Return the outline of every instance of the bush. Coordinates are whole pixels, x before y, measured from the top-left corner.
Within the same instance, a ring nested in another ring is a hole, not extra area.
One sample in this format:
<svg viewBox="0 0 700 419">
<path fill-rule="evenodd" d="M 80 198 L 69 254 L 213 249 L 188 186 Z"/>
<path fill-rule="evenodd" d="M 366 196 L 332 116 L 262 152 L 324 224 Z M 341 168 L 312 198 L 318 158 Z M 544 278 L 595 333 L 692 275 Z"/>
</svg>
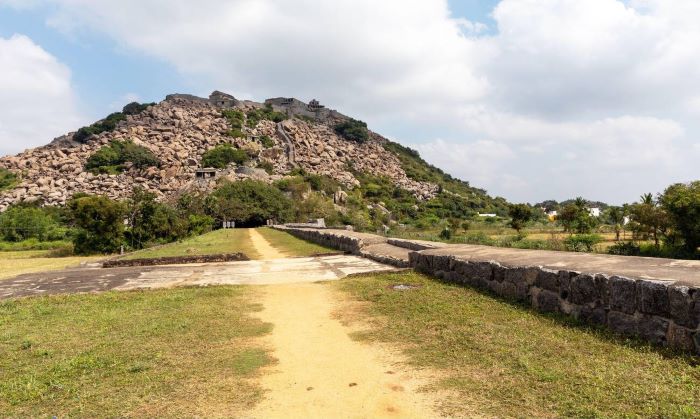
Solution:
<svg viewBox="0 0 700 419">
<path fill-rule="evenodd" d="M 235 138 L 241 138 L 245 136 L 242 131 L 244 122 L 245 116 L 242 111 L 231 109 L 227 109 L 222 111 L 222 115 L 228 122 L 232 129 L 226 134 L 229 136 Z"/>
<path fill-rule="evenodd" d="M 103 132 L 107 132 L 112 131 L 116 128 L 118 123 L 126 119 L 126 115 L 120 111 L 109 115 L 104 119 L 86 127 L 81 128 L 73 135 L 73 140 L 84 144 L 90 136 L 99 134 Z"/>
<path fill-rule="evenodd" d="M 16 174 L 4 168 L 0 168 L 0 191 L 13 188 L 18 182 L 18 178 Z"/>
<path fill-rule="evenodd" d="M 124 223 L 125 209 L 122 204 L 103 196 L 86 196 L 82 195 L 71 200 L 68 205 L 73 220 L 77 228 L 73 238 L 74 249 L 76 254 L 88 254 L 99 253 L 106 254 L 118 252 L 124 241 Z"/>
<path fill-rule="evenodd" d="M 275 145 L 275 141 L 273 139 L 266 135 L 263 135 L 260 139 L 261 143 L 264 148 L 270 148 L 274 146 Z"/>
<path fill-rule="evenodd" d="M 266 173 L 271 174 L 275 173 L 274 172 L 274 167 L 272 163 L 268 161 L 262 161 L 258 163 L 257 167 L 266 171 Z"/>
<path fill-rule="evenodd" d="M 565 246 L 568 251 L 581 252 L 590 252 L 594 251 L 595 246 L 603 241 L 602 237 L 596 234 L 577 234 L 566 238 L 564 242 Z"/>
<path fill-rule="evenodd" d="M 278 188 L 259 181 L 247 180 L 235 182 L 224 181 L 207 199 L 207 207 L 210 214 L 220 221 L 233 221 L 242 226 L 255 226 L 264 225 L 268 219 L 272 219 L 283 222 L 291 218 L 292 203 Z"/>
<path fill-rule="evenodd" d="M 248 154 L 243 150 L 234 148 L 229 144 L 222 144 L 224 145 L 219 145 L 205 152 L 202 158 L 202 166 L 221 169 L 226 168 L 230 163 L 243 164 L 249 160 Z"/>
<path fill-rule="evenodd" d="M 67 228 L 63 225 L 45 209 L 36 207 L 18 206 L 12 206 L 0 215 L 0 234 L 3 240 L 10 242 L 20 242 L 31 239 L 35 239 L 39 241 L 56 241 L 66 239 Z"/>
<path fill-rule="evenodd" d="M 608 248 L 608 253 L 613 255 L 632 256 L 640 256 L 641 252 L 640 246 L 637 245 L 630 241 L 631 242 L 620 242 L 616 243 Z"/>
<path fill-rule="evenodd" d="M 155 105 L 155 103 L 143 103 L 143 104 L 136 102 L 132 102 L 123 107 L 122 113 L 126 115 L 136 115 L 142 112 L 151 106 Z"/>
<path fill-rule="evenodd" d="M 270 120 L 276 123 L 280 122 L 287 119 L 287 115 L 283 113 L 274 111 L 271 105 L 267 104 L 264 108 L 255 109 L 251 110 L 247 113 L 247 121 L 246 125 L 251 128 L 255 128 L 261 120 Z"/>
<path fill-rule="evenodd" d="M 130 141 L 124 141 L 112 140 L 109 145 L 104 146 L 88 158 L 85 169 L 95 173 L 118 173 L 124 171 L 126 162 L 130 162 L 135 167 L 140 169 L 148 167 L 158 167 L 160 163 L 154 154 L 149 150 L 142 146 L 137 145 Z"/>
<path fill-rule="evenodd" d="M 440 238 L 444 240 L 450 240 L 452 237 L 452 233 L 450 229 L 448 228 L 444 228 L 440 233 Z"/>
<path fill-rule="evenodd" d="M 355 119 L 351 119 L 337 124 L 334 128 L 336 133 L 345 139 L 362 143 L 366 142 L 369 138 L 369 134 L 366 123 Z"/>
</svg>

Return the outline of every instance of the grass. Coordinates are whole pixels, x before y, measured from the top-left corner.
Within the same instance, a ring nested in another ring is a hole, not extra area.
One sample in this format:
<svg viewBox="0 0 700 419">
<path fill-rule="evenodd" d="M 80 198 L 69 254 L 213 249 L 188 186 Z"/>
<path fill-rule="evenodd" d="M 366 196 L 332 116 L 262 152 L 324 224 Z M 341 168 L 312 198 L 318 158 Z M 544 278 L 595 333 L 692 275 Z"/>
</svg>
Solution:
<svg viewBox="0 0 700 419">
<path fill-rule="evenodd" d="M 262 228 L 257 230 L 267 241 L 281 252 L 290 257 L 303 256 L 309 256 L 317 254 L 331 253 L 338 251 L 313 243 L 299 239 L 286 232 L 269 228 Z"/>
<path fill-rule="evenodd" d="M 444 398 L 441 408 L 450 416 L 531 417 L 700 417 L 700 359 L 654 348 L 637 341 L 619 338 L 601 329 L 588 328 L 560 316 L 539 314 L 530 309 L 509 303 L 467 288 L 444 284 L 413 272 L 354 277 L 334 284 L 362 303 L 359 316 L 370 323 L 370 330 L 356 335 L 361 340 L 391 342 L 403 346 L 412 364 L 440 371 L 442 377 L 436 385 L 437 389 L 457 392 L 456 396 Z M 390 290 L 387 286 L 398 283 L 416 284 L 421 288 L 401 292 Z M 344 312 L 345 320 L 352 321 L 359 314 Z"/>
<path fill-rule="evenodd" d="M 253 339 L 270 332 L 271 326 L 251 317 L 250 313 L 260 308 L 254 301 L 253 289 L 242 287 L 199 287 L 137 292 L 112 292 L 95 295 L 54 296 L 0 301 L 0 417 L 188 417 L 233 416 L 249 408 L 261 398 L 262 392 L 253 379 L 258 369 L 271 361 L 267 354 Z"/>
<path fill-rule="evenodd" d="M 0 252 L 0 280 L 14 277 L 18 275 L 30 273 L 57 270 L 79 265 L 84 262 L 93 262 L 101 259 L 104 257 L 50 257 L 51 251 L 41 250 L 32 250 L 28 251 L 16 251 Z"/>
<path fill-rule="evenodd" d="M 245 254 L 251 259 L 256 259 L 260 257 L 249 239 L 249 234 L 247 229 L 227 229 L 225 230 L 218 230 L 199 236 L 189 238 L 179 242 L 138 251 L 125 256 L 124 259 L 152 258 L 164 257 L 234 253 L 240 252 Z"/>
</svg>

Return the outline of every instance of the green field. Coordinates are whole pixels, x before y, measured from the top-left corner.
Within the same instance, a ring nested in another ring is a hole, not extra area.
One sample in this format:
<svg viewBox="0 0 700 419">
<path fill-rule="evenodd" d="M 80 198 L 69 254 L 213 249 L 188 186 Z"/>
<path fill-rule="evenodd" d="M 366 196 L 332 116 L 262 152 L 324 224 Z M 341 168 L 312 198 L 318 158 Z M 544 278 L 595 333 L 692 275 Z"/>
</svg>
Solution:
<svg viewBox="0 0 700 419">
<path fill-rule="evenodd" d="M 272 361 L 255 339 L 269 332 L 272 326 L 250 317 L 257 309 L 255 288 L 235 287 L 209 287 L 137 292 L 113 292 L 96 295 L 56 296 L 0 301 L 0 417 L 175 417 L 236 416 L 256 403 L 263 395 L 255 380 L 257 369 Z"/>
<path fill-rule="evenodd" d="M 603 330 L 588 328 L 562 317 L 542 314 L 521 306 L 514 305 L 470 289 L 441 283 L 419 274 L 405 273 L 361 276 L 339 282 L 334 285 L 349 294 L 351 299 L 363 302 L 358 310 L 343 311 L 342 319 L 370 325 L 369 331 L 356 334 L 360 340 L 389 342 L 405 349 L 411 364 L 437 370 L 441 377 L 433 390 L 447 390 L 451 396 L 443 397 L 441 409 L 450 416 L 487 417 L 700 417 L 700 358 L 680 355 L 634 341 L 618 338 Z M 401 292 L 390 290 L 390 284 L 415 284 L 421 288 Z"/>
<path fill-rule="evenodd" d="M 217 230 L 203 235 L 190 238 L 175 243 L 154 247 L 131 253 L 125 256 L 124 259 L 152 258 L 180 256 L 205 255 L 231 253 L 243 253 L 251 259 L 257 259 L 259 256 L 249 239 L 249 234 L 247 229 L 227 229 L 223 230 Z"/>
</svg>

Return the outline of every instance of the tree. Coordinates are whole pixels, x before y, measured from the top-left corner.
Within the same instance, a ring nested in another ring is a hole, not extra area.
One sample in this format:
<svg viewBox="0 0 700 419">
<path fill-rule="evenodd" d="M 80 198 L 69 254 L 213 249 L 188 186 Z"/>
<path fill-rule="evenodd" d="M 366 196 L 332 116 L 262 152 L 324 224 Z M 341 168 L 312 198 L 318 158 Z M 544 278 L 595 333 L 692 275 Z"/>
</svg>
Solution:
<svg viewBox="0 0 700 419">
<path fill-rule="evenodd" d="M 696 181 L 686 184 L 679 183 L 669 186 L 660 197 L 659 201 L 662 207 L 666 212 L 672 225 L 671 239 L 675 239 L 682 242 L 684 248 L 689 252 L 696 253 L 700 243 L 700 181 Z"/>
<path fill-rule="evenodd" d="M 353 119 L 349 119 L 338 124 L 334 127 L 335 132 L 342 137 L 348 140 L 357 142 L 362 143 L 366 142 L 369 138 L 369 133 L 365 122 Z"/>
<path fill-rule="evenodd" d="M 511 219 L 509 225 L 519 233 L 520 233 L 525 224 L 532 219 L 533 216 L 531 207 L 526 204 L 513 204 L 509 206 L 508 212 Z"/>
<path fill-rule="evenodd" d="M 75 253 L 82 254 L 101 253 L 105 254 L 117 252 L 124 242 L 124 222 L 125 210 L 122 204 L 103 196 L 81 195 L 72 199 L 68 205 L 71 217 L 77 229 L 73 239 Z"/>
<path fill-rule="evenodd" d="M 636 237 L 644 240 L 653 239 L 656 248 L 660 248 L 660 240 L 667 230 L 669 226 L 669 221 L 667 213 L 658 204 L 651 193 L 641 195 L 639 203 L 632 204 L 630 207 L 630 225 Z"/>
<path fill-rule="evenodd" d="M 211 215 L 222 221 L 234 221 L 239 224 L 252 226 L 263 225 L 269 219 L 274 219 L 278 221 L 285 221 L 291 218 L 292 205 L 289 199 L 278 189 L 263 182 L 251 180 L 244 180 L 235 182 L 225 181 L 207 198 L 207 206 Z"/>
<path fill-rule="evenodd" d="M 205 152 L 202 157 L 202 166 L 205 167 L 223 169 L 227 167 L 231 163 L 242 164 L 249 160 L 248 154 L 243 150 L 234 148 L 229 144 L 221 144 Z"/>
<path fill-rule="evenodd" d="M 583 198 L 578 197 L 571 203 L 564 206 L 558 214 L 557 219 L 566 231 L 581 234 L 590 233 L 595 226 L 596 222 L 595 218 L 591 216 L 586 202 Z"/>
<path fill-rule="evenodd" d="M 620 241 L 620 233 L 624 224 L 624 220 L 625 216 L 622 208 L 620 207 L 612 206 L 607 209 L 606 213 L 608 222 L 613 226 L 616 236 L 616 241 Z"/>
</svg>

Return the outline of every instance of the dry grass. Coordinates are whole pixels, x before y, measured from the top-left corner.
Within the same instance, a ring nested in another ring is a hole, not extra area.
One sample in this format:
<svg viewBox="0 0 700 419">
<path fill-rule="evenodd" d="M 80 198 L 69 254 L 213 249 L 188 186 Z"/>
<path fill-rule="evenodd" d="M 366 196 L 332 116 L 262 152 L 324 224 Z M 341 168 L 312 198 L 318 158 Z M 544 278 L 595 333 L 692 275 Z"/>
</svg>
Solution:
<svg viewBox="0 0 700 419">
<path fill-rule="evenodd" d="M 540 314 L 522 306 L 514 305 L 470 289 L 441 283 L 419 274 L 409 273 L 370 275 L 352 278 L 333 284 L 364 303 L 361 318 L 372 325 L 369 331 L 358 336 L 362 339 L 387 342 L 405 347 L 412 364 L 441 371 L 443 376 L 436 385 L 437 390 L 456 391 L 460 397 L 444 399 L 442 409 L 451 416 L 521 417 L 700 417 L 700 359 L 650 347 L 637 341 L 618 338 L 603 330 L 588 328 L 562 317 Z M 401 292 L 390 290 L 387 286 L 398 283 L 416 284 L 422 288 Z"/>
<path fill-rule="evenodd" d="M 0 280 L 14 277 L 23 274 L 63 269 L 68 267 L 77 266 L 83 263 L 96 262 L 104 257 L 47 257 L 50 251 L 40 251 L 22 251 L 0 252 Z"/>
<path fill-rule="evenodd" d="M 254 288 L 236 287 L 200 287 L 140 292 L 113 292 L 96 295 L 55 296 L 1 301 L 0 309 L 0 417 L 227 417 L 238 416 L 257 402 L 263 393 L 253 379 L 260 367 L 271 362 L 266 352 L 254 339 L 270 331 L 271 326 L 249 316 L 260 307 L 250 302 L 255 299 Z"/>
</svg>

